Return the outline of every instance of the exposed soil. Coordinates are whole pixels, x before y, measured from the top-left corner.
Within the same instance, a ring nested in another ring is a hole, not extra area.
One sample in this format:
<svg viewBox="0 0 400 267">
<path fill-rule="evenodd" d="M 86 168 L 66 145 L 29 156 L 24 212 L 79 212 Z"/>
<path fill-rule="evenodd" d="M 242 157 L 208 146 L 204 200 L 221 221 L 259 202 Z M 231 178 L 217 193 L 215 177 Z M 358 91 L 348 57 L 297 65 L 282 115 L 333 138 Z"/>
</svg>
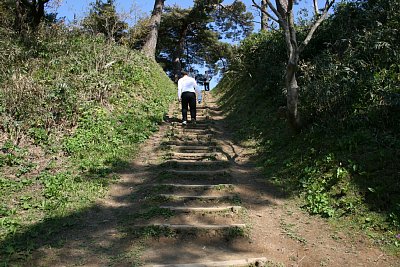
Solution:
<svg viewBox="0 0 400 267">
<path fill-rule="evenodd" d="M 359 233 L 355 234 L 348 230 L 336 230 L 324 220 L 307 214 L 298 207 L 295 202 L 263 179 L 261 174 L 254 164 L 255 152 L 250 148 L 234 144 L 222 113 L 218 111 L 216 104 L 210 98 L 207 104 L 210 108 L 212 136 L 211 142 L 198 139 L 190 141 L 196 141 L 199 146 L 218 147 L 218 155 L 213 160 L 229 163 L 227 164 L 204 166 L 190 165 L 193 159 L 187 161 L 180 170 L 203 170 L 213 171 L 224 170 L 226 174 L 204 175 L 197 183 L 209 185 L 218 183 L 233 184 L 233 189 L 223 190 L 208 189 L 200 192 L 197 188 L 184 191 L 169 188 L 165 193 L 189 196 L 201 194 L 205 196 L 221 196 L 225 194 L 234 195 L 234 205 L 240 205 L 244 210 L 213 213 L 209 212 L 197 213 L 193 212 L 181 214 L 166 218 L 159 215 L 149 218 L 139 214 L 148 207 L 149 197 L 157 191 L 154 185 L 167 183 L 194 184 L 194 180 L 184 179 L 185 173 L 173 172 L 166 174 L 166 170 L 179 170 L 173 166 L 163 165 L 167 155 L 173 158 L 175 152 L 181 152 L 184 142 L 173 147 L 165 146 L 166 136 L 171 137 L 170 122 L 166 122 L 159 131 L 143 144 L 139 155 L 124 173 L 120 173 L 121 179 L 111 187 L 107 198 L 99 200 L 92 208 L 77 214 L 79 219 L 76 224 L 66 227 L 64 231 L 57 234 L 51 242 L 43 243 L 26 266 L 131 266 L 165 264 L 180 264 L 228 261 L 264 257 L 270 266 L 400 266 L 399 259 L 386 254 L 372 244 L 368 238 Z M 157 223 L 196 225 L 199 221 L 208 225 L 246 224 L 245 236 L 235 236 L 233 232 L 226 234 L 214 229 L 199 231 L 181 231 L 167 236 L 143 238 L 145 232 L 136 230 L 138 225 Z M 192 202 L 175 198 L 167 200 L 168 205 L 194 207 L 200 203 L 208 207 L 228 205 L 232 204 L 232 199 L 220 200 L 215 204 L 214 200 L 196 200 Z M 180 142 L 190 135 L 178 125 L 175 129 L 175 141 Z M 171 111 L 172 121 L 179 117 L 175 107 Z M 210 162 L 209 156 L 202 151 L 206 158 L 196 160 Z M 182 154 L 177 154 L 176 162 L 180 161 Z M 196 157 L 198 152 L 186 154 Z M 197 129 L 201 128 L 200 116 Z"/>
</svg>

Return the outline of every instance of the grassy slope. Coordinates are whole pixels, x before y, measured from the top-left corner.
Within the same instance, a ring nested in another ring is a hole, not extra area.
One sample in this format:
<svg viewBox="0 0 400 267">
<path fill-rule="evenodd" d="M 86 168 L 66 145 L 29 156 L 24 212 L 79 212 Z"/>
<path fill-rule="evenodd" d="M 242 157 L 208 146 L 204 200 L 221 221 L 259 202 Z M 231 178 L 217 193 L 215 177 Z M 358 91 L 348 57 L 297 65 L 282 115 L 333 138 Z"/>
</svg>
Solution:
<svg viewBox="0 0 400 267">
<path fill-rule="evenodd" d="M 369 51 L 365 51 L 365 44 L 358 40 L 353 40 L 362 44 L 358 47 L 349 47 L 339 56 L 317 45 L 321 50 L 320 54 L 310 53 L 316 57 L 304 59 L 300 73 L 301 99 L 301 111 L 307 123 L 301 134 L 294 135 L 289 131 L 279 107 L 285 106 L 284 88 L 283 84 L 285 55 L 283 39 L 279 33 L 266 33 L 252 36 L 243 42 L 230 69 L 218 86 L 217 91 L 239 141 L 246 142 L 250 139 L 259 149 L 259 163 L 264 169 L 266 179 L 273 181 L 293 196 L 301 196 L 301 205 L 312 214 L 318 214 L 341 223 L 347 223 L 365 231 L 377 244 L 390 246 L 398 251 L 400 243 L 396 236 L 400 231 L 399 137 L 398 133 L 398 104 L 384 106 L 362 97 L 382 93 L 382 86 L 379 82 L 381 73 L 391 73 L 385 88 L 387 95 L 396 96 L 396 87 L 390 87 L 398 82 L 398 71 L 390 61 L 383 61 L 385 55 L 377 56 L 372 44 L 368 46 L 376 59 L 367 59 Z M 372 28 L 365 39 L 375 35 L 380 29 Z M 337 28 L 339 24 L 334 21 L 331 25 Z M 364 65 L 360 68 L 356 63 L 361 61 Z M 328 29 L 325 34 L 332 34 L 332 29 Z M 331 96 L 322 94 L 326 92 L 332 92 Z M 387 33 L 386 37 L 389 41 L 391 36 Z M 333 42 L 338 37 L 332 36 Z M 360 25 L 364 31 L 366 26 Z M 362 55 L 364 61 L 359 60 Z"/>
<path fill-rule="evenodd" d="M 329 218 L 337 223 L 343 223 L 349 226 L 365 230 L 377 244 L 386 245 L 396 250 L 400 244 L 396 236 L 399 231 L 399 214 L 397 209 L 376 208 L 385 206 L 385 200 L 389 198 L 396 208 L 398 192 L 399 155 L 396 150 L 375 141 L 376 135 L 368 128 L 359 128 L 352 131 L 345 130 L 337 131 L 333 128 L 321 128 L 315 125 L 298 135 L 292 135 L 287 125 L 277 112 L 277 106 L 269 101 L 259 102 L 267 98 L 259 94 L 247 95 L 246 91 L 253 92 L 250 80 L 238 81 L 231 81 L 226 77 L 215 90 L 219 92 L 220 101 L 228 115 L 228 121 L 236 135 L 237 141 L 246 145 L 253 144 L 258 150 L 258 164 L 263 168 L 265 178 L 279 186 L 290 195 L 294 197 L 300 196 L 300 205 L 312 214 L 317 214 Z M 235 96 L 239 91 L 244 94 L 240 97 Z M 396 138 L 391 135 L 387 138 Z"/>
<path fill-rule="evenodd" d="M 43 33 L 36 39 L 22 40 L 6 34 L 0 37 L 1 62 L 0 73 L 0 113 L 2 124 L 0 130 L 0 246 L 3 259 L 22 256 L 35 246 L 33 241 L 36 236 L 46 237 L 73 219 L 73 215 L 90 206 L 94 200 L 106 192 L 108 184 L 114 180 L 111 174 L 127 165 L 134 154 L 139 144 L 155 131 L 168 109 L 168 105 L 175 95 L 174 85 L 159 66 L 143 57 L 140 53 L 112 44 L 107 44 L 101 37 L 93 38 L 74 32 L 69 33 L 61 29 Z M 20 233 L 30 233 L 22 239 L 18 238 Z M 50 219 L 55 223 L 49 224 L 42 224 Z"/>
</svg>

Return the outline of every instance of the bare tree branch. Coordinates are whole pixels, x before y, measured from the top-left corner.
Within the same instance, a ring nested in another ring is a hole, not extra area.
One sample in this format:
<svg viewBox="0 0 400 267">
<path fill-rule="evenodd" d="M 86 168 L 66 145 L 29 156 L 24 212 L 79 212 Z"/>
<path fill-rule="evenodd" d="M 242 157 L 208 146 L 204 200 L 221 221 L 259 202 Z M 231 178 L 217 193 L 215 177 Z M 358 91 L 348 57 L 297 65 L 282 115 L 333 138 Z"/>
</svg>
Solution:
<svg viewBox="0 0 400 267">
<path fill-rule="evenodd" d="M 292 13 L 293 8 L 294 0 L 290 0 L 288 1 L 287 12 L 286 10 L 287 14 Z"/>
<path fill-rule="evenodd" d="M 319 14 L 318 0 L 313 0 L 314 8 L 315 16 L 318 16 Z"/>
<path fill-rule="evenodd" d="M 263 9 L 261 9 L 263 8 L 254 1 L 256 0 L 252 0 L 253 4 L 254 7 L 258 8 L 261 12 L 265 14 L 272 20 L 280 24 L 280 20 L 274 17 L 269 13 L 267 12 Z M 280 15 L 278 14 L 277 14 L 274 12 L 276 15 Z M 269 2 L 268 0 L 267 2 Z"/>
<path fill-rule="evenodd" d="M 307 45 L 311 39 L 316 30 L 325 19 L 327 15 L 329 10 L 332 6 L 334 4 L 335 0 L 329 1 L 327 0 L 325 6 L 324 10 L 322 14 L 318 19 L 313 25 L 310 30 L 307 36 L 304 41 L 303 41 L 299 47 L 299 50 L 300 52 L 304 50 L 304 49 Z"/>
</svg>

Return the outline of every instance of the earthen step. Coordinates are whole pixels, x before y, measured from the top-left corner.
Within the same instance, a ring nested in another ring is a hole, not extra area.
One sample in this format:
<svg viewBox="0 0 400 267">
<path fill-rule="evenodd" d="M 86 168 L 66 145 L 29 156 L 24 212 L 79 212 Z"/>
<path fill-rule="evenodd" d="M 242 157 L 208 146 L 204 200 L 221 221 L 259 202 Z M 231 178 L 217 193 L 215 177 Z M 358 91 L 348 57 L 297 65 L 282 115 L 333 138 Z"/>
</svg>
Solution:
<svg viewBox="0 0 400 267">
<path fill-rule="evenodd" d="M 261 258 L 249 258 L 233 260 L 219 261 L 209 261 L 193 263 L 177 264 L 159 264 L 147 265 L 144 267 L 238 267 L 259 266 L 263 266 L 268 262 L 267 258 L 263 257 L 259 257 Z"/>
<path fill-rule="evenodd" d="M 216 152 L 208 153 L 186 153 L 172 152 L 174 153 L 170 153 L 169 155 L 171 159 L 188 160 L 215 160 L 219 159 L 224 158 L 224 155 L 220 153 Z"/>
<path fill-rule="evenodd" d="M 187 175 L 189 176 L 175 176 L 171 174 L 164 175 L 160 174 L 157 178 L 159 182 L 167 181 L 170 183 L 179 183 L 184 182 L 193 183 L 197 182 L 214 184 L 217 183 L 228 183 L 232 182 L 232 177 L 228 176 L 229 175 L 221 176 L 202 176 L 204 177 L 193 176 Z"/>
<path fill-rule="evenodd" d="M 179 119 L 178 121 L 174 121 L 170 123 L 171 127 L 174 128 L 186 127 L 187 128 L 199 128 L 206 127 L 206 128 L 214 124 L 214 122 L 209 115 L 207 120 L 206 118 L 205 120 L 206 116 L 201 116 L 201 120 L 197 120 L 196 123 L 197 124 L 194 124 L 189 121 L 187 125 L 183 126 L 182 125 L 182 121 Z"/>
<path fill-rule="evenodd" d="M 237 213 L 243 207 L 239 206 L 234 206 L 214 207 L 186 207 L 178 206 L 180 207 L 172 206 L 160 206 L 160 208 L 167 209 L 174 211 L 181 212 L 216 212 L 231 211 Z"/>
<path fill-rule="evenodd" d="M 215 132 L 210 131 L 206 130 L 195 131 L 189 130 L 174 130 L 170 132 L 164 137 L 174 136 L 179 137 L 181 137 L 198 138 L 198 137 L 203 138 L 201 137 L 211 138 L 215 136 Z"/>
<path fill-rule="evenodd" d="M 212 118 L 208 115 L 203 115 L 201 116 L 196 116 L 196 118 L 197 122 L 209 120 Z"/>
<path fill-rule="evenodd" d="M 160 223 L 156 223 L 151 225 L 146 225 L 149 226 L 153 226 L 164 227 L 177 230 L 190 230 L 192 229 L 197 230 L 195 229 L 202 230 L 220 230 L 236 228 L 246 228 L 246 224 L 174 224 Z M 145 225 L 144 225 L 142 226 L 147 226 Z"/>
<path fill-rule="evenodd" d="M 166 141 L 161 144 L 163 145 L 180 146 L 215 146 L 218 144 L 215 142 L 211 142 L 193 141 Z"/>
<path fill-rule="evenodd" d="M 199 151 L 191 153 L 179 152 L 175 152 L 173 151 L 169 153 L 171 156 L 180 157 L 191 157 L 189 156 L 198 157 L 213 157 L 222 156 L 223 154 L 219 152 L 207 152 Z"/>
<path fill-rule="evenodd" d="M 163 197 L 168 199 L 185 200 L 231 200 L 238 196 L 234 195 L 186 195 L 166 194 L 161 194 L 158 196 Z"/>
<path fill-rule="evenodd" d="M 234 188 L 234 185 L 232 184 L 207 184 L 209 185 L 203 184 L 176 184 L 171 183 L 167 184 L 158 184 L 156 185 L 171 187 L 177 188 L 192 189 L 221 189 L 230 188 L 228 189 Z"/>
<path fill-rule="evenodd" d="M 197 152 L 201 151 L 206 152 L 215 152 L 218 150 L 220 150 L 220 148 L 215 146 L 170 146 L 170 149 L 175 151 L 186 152 Z"/>
<path fill-rule="evenodd" d="M 227 167 L 230 164 L 229 161 L 218 160 L 212 161 L 189 161 L 187 160 L 183 161 L 173 160 L 169 160 L 162 163 L 163 168 L 164 167 L 176 168 L 183 169 L 191 169 L 189 170 L 198 169 L 205 169 L 203 168 L 212 169 L 218 169 Z"/>
<path fill-rule="evenodd" d="M 194 142 L 192 141 L 207 142 L 211 142 L 213 137 L 213 135 L 211 134 L 207 134 L 201 135 L 203 134 L 185 134 L 183 135 L 174 135 L 170 137 L 171 140 L 178 141 L 188 142 L 189 141 Z"/>
<path fill-rule="evenodd" d="M 187 127 L 179 127 L 177 128 L 173 128 L 173 132 L 175 133 L 196 134 L 211 134 L 213 133 L 211 129 L 209 128 L 205 128 Z"/>
<path fill-rule="evenodd" d="M 173 135 L 174 136 L 193 137 L 204 137 L 211 138 L 214 136 L 214 132 L 203 132 L 203 130 L 202 130 L 198 132 L 194 132 L 181 130 L 177 131 L 176 132 L 175 130 L 169 133 Z"/>
<path fill-rule="evenodd" d="M 221 170 L 166 170 L 167 173 L 169 173 L 181 176 L 225 176 L 229 174 L 229 172 L 227 169 L 223 169 Z"/>
<path fill-rule="evenodd" d="M 184 128 L 187 129 L 201 129 L 206 130 L 204 129 L 209 129 L 211 128 L 211 124 L 209 123 L 196 123 L 196 125 L 188 123 Z M 178 124 L 173 124 L 169 127 L 172 129 L 180 129 L 183 127 L 176 127 L 180 125 L 180 124 L 176 123 Z"/>
<path fill-rule="evenodd" d="M 206 105 L 207 106 L 197 106 L 196 108 L 199 110 L 208 110 L 210 107 Z"/>
</svg>

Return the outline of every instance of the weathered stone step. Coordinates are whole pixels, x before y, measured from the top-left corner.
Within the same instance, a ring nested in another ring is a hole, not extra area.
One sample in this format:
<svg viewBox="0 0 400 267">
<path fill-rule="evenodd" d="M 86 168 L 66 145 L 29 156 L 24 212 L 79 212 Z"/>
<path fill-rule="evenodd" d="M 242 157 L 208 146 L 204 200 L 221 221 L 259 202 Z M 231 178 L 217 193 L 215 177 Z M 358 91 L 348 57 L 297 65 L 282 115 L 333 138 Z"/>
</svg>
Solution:
<svg viewBox="0 0 400 267">
<path fill-rule="evenodd" d="M 210 107 L 207 105 L 203 106 L 197 106 L 196 109 L 199 110 L 208 110 Z"/>
<path fill-rule="evenodd" d="M 207 167 L 211 167 L 216 166 L 220 167 L 221 166 L 227 166 L 231 163 L 229 161 L 225 160 L 202 161 L 186 161 L 172 160 L 168 160 L 161 164 L 164 166 L 168 166 L 185 167 L 195 167 L 197 166 L 206 168 Z"/>
<path fill-rule="evenodd" d="M 189 129 L 210 129 L 212 124 L 204 122 L 205 123 L 200 123 L 192 124 L 190 123 L 188 124 L 184 127 L 182 128 Z M 170 126 L 170 129 L 180 129 L 183 127 L 177 127 L 181 125 L 177 123 L 175 123 Z"/>
<path fill-rule="evenodd" d="M 197 152 L 201 151 L 208 152 L 215 152 L 219 150 L 220 150 L 220 148 L 216 146 L 170 146 L 170 149 L 175 151 L 186 152 Z"/>
<path fill-rule="evenodd" d="M 209 127 L 205 128 L 187 127 L 176 127 L 178 128 L 173 128 L 172 130 L 174 134 L 183 134 L 181 133 L 188 134 L 213 134 L 213 132 L 211 128 Z"/>
<path fill-rule="evenodd" d="M 236 196 L 238 195 L 186 195 L 166 194 L 161 194 L 158 196 L 165 198 L 175 200 L 232 200 L 238 197 Z"/>
<path fill-rule="evenodd" d="M 199 124 L 210 123 L 208 122 L 212 121 L 212 117 L 207 113 L 208 114 L 203 114 L 199 113 L 201 114 L 197 114 L 196 119 L 196 123 Z M 183 124 L 181 124 L 182 120 L 180 119 L 178 122 L 174 121 L 170 124 L 180 126 Z M 188 125 L 194 125 L 189 115 L 186 127 Z"/>
<path fill-rule="evenodd" d="M 155 226 L 168 228 L 178 230 L 220 230 L 236 228 L 246 228 L 246 224 L 178 224 L 158 223 L 153 223 L 155 224 L 147 225 L 142 225 L 142 227 L 151 226 Z"/>
<path fill-rule="evenodd" d="M 168 154 L 168 155 L 170 158 L 170 159 L 189 160 L 217 160 L 225 158 L 225 156 L 221 153 L 216 152 L 202 153 L 188 153 L 173 152 Z"/>
<path fill-rule="evenodd" d="M 216 146 L 217 144 L 217 143 L 213 141 L 209 142 L 195 141 L 181 141 L 177 140 L 173 141 L 172 140 L 170 141 L 166 141 L 161 144 L 163 145 L 186 146 Z"/>
<path fill-rule="evenodd" d="M 214 109 L 208 109 L 208 114 L 213 115 L 221 115 L 225 112 L 220 109 L 216 108 Z"/>
<path fill-rule="evenodd" d="M 225 184 L 183 184 L 168 183 L 164 184 L 156 184 L 162 186 L 177 188 L 192 189 L 215 189 L 219 190 L 226 189 L 233 189 L 234 187 L 234 185 L 229 183 Z"/>
<path fill-rule="evenodd" d="M 157 180 L 161 182 L 161 183 L 165 183 L 165 181 L 168 181 L 168 183 L 181 183 L 185 182 L 190 183 L 194 183 L 198 182 L 205 183 L 213 184 L 220 183 L 225 183 L 227 184 L 232 182 L 232 178 L 228 175 L 222 176 L 193 176 L 189 175 L 185 176 L 177 176 L 170 173 L 162 173 L 158 175 Z"/>
<path fill-rule="evenodd" d="M 201 116 L 196 116 L 196 118 L 197 122 L 209 120 L 212 118 L 208 115 L 199 115 Z"/>
<path fill-rule="evenodd" d="M 175 206 L 160 206 L 160 208 L 167 209 L 174 211 L 181 212 L 220 212 L 229 211 L 237 213 L 243 207 L 239 206 L 230 206 L 210 207 L 195 207 Z"/>
<path fill-rule="evenodd" d="M 207 142 L 211 142 L 213 138 L 213 135 L 211 134 L 185 134 L 183 135 L 174 135 L 170 137 L 169 136 L 170 140 L 187 142 L 189 141 L 194 142 L 192 141 Z"/>
<path fill-rule="evenodd" d="M 169 135 L 181 135 L 197 137 L 198 136 L 204 136 L 211 137 L 214 135 L 214 131 L 209 129 L 203 129 L 189 128 L 184 127 L 180 128 L 174 128 L 170 130 Z"/>
<path fill-rule="evenodd" d="M 209 261 L 193 263 L 177 264 L 159 264 L 147 265 L 144 267 L 238 267 L 259 266 L 264 266 L 265 263 L 266 265 L 268 261 L 266 257 L 261 257 L 259 258 L 249 258 L 232 260 L 220 261 Z"/>
<path fill-rule="evenodd" d="M 173 169 L 169 170 L 166 170 L 167 173 L 170 173 L 179 176 L 194 176 L 198 177 L 202 176 L 226 176 L 230 175 L 229 171 L 227 169 L 215 170 L 178 170 Z"/>
</svg>

